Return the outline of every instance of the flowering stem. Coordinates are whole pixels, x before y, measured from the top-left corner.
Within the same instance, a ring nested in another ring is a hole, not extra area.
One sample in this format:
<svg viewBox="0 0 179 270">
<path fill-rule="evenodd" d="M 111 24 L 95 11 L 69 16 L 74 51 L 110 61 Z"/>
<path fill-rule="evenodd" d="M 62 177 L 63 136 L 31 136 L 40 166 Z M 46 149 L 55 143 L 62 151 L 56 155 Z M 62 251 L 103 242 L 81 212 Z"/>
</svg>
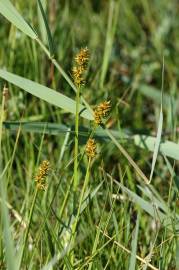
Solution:
<svg viewBox="0 0 179 270">
<path fill-rule="evenodd" d="M 79 130 L 79 107 L 80 91 L 80 87 L 77 88 L 76 99 L 76 109 L 75 126 L 75 141 L 74 158 L 74 183 L 73 187 L 75 193 L 76 192 L 79 180 L 78 182 L 78 146 Z"/>
<path fill-rule="evenodd" d="M 105 129 L 104 129 L 107 135 L 112 141 L 116 146 L 122 153 L 133 167 L 137 172 L 142 179 L 148 184 L 149 184 L 149 181 L 142 171 L 140 169 L 138 166 L 132 159 L 125 150 L 118 142 L 112 134 L 106 127 Z M 65 79 L 76 93 L 77 91 L 76 87 L 69 77 L 64 71 L 57 61 L 57 60 L 53 58 L 50 56 L 50 52 L 48 50 L 39 39 L 36 39 L 36 40 L 42 49 L 48 57 L 53 63 L 60 73 Z M 81 98 L 82 101 L 86 107 L 91 113 L 93 116 L 93 111 L 87 101 L 82 97 Z"/>
<path fill-rule="evenodd" d="M 91 158 L 89 158 L 88 164 L 86 172 L 85 178 L 82 189 L 79 201 L 79 204 L 77 214 L 75 218 L 75 220 L 72 227 L 72 234 L 71 243 L 73 246 L 74 242 L 74 241 L 76 237 L 76 230 L 79 218 L 81 212 L 81 208 L 84 197 L 85 192 L 88 185 L 90 173 Z M 74 260 L 73 252 L 71 258 L 71 262 L 73 265 L 73 258 Z"/>
<path fill-rule="evenodd" d="M 78 185 L 79 180 L 78 179 L 78 144 L 79 126 L 79 107 L 80 91 L 80 87 L 77 88 L 76 97 L 76 109 L 75 126 L 75 141 L 74 158 L 74 173 L 73 188 L 73 192 L 74 196 L 73 201 L 73 210 L 75 209 L 76 205 L 76 193 Z M 75 229 L 73 225 L 72 228 L 72 243 L 74 242 L 75 236 L 74 237 Z M 71 263 L 73 264 L 74 255 L 72 251 L 71 258 Z"/>
<path fill-rule="evenodd" d="M 51 57 L 50 53 L 46 47 L 44 45 L 40 39 L 36 39 L 37 42 L 45 53 L 49 59 L 54 65 L 60 73 L 72 88 L 76 94 L 78 90 L 78 89 L 67 74 L 66 73 L 60 65 L 55 58 Z M 93 111 L 92 109 L 86 100 L 81 96 L 81 99 L 83 103 L 89 111 L 93 117 Z"/>
</svg>

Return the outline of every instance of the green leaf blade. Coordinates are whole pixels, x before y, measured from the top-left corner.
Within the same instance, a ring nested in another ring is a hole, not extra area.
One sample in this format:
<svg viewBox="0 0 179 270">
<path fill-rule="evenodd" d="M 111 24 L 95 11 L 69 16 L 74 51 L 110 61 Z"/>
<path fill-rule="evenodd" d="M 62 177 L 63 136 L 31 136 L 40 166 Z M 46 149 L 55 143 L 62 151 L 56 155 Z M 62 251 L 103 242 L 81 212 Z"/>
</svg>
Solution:
<svg viewBox="0 0 179 270">
<path fill-rule="evenodd" d="M 160 143 L 160 153 L 164 154 L 165 155 L 174 159 L 179 160 L 179 144 L 169 141 L 165 141 Z M 156 139 L 155 137 L 142 135 L 134 135 L 133 138 L 136 145 L 142 148 L 149 150 L 153 152 L 154 150 Z"/>
<path fill-rule="evenodd" d="M 131 245 L 132 247 L 130 261 L 129 270 L 135 270 L 136 266 L 136 262 L 137 248 L 137 242 L 138 238 L 139 226 L 140 215 L 138 214 L 137 220 L 134 232 L 134 234 Z"/>
<path fill-rule="evenodd" d="M 65 110 L 74 114 L 75 114 L 76 110 L 76 102 L 73 100 L 64 95 L 57 92 L 47 87 L 35 82 L 6 71 L 0 69 L 0 77 L 9 82 L 15 85 L 29 93 L 49 103 Z M 93 120 L 93 117 L 91 113 L 82 105 L 80 105 L 80 116 L 81 116 L 89 120 Z"/>
<path fill-rule="evenodd" d="M 46 30 L 48 41 L 50 54 L 52 58 L 54 54 L 54 45 L 50 29 L 46 15 L 44 11 L 43 6 L 41 2 L 41 0 L 38 0 L 38 3 L 39 7 L 43 20 Z"/>
<path fill-rule="evenodd" d="M 0 0 L 0 13 L 9 21 L 24 33 L 33 39 L 37 39 L 37 35 L 36 34 L 26 21 L 23 18 L 15 8 L 9 0 Z"/>
</svg>

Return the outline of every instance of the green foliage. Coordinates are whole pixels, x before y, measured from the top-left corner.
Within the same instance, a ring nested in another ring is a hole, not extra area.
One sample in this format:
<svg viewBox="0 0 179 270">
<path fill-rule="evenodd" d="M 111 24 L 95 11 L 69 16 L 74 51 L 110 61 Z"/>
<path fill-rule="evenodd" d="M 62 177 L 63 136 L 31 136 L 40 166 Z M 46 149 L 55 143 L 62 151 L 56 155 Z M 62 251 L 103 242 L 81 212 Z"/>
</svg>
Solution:
<svg viewBox="0 0 179 270">
<path fill-rule="evenodd" d="M 178 269 L 179 262 L 178 233 L 179 229 L 178 190 L 179 186 L 178 175 L 179 148 L 178 139 L 178 68 L 179 60 L 178 25 L 178 5 L 176 1 L 128 1 L 113 0 L 71 1 L 21 1 L 0 0 L 0 24 L 0 82 L 2 102 L 0 109 L 0 237 L 0 269 L 92 269 Z M 78 92 L 71 77 L 71 71 L 74 64 L 74 55 L 82 48 L 88 46 L 90 53 L 90 59 L 85 76 L 86 83 Z M 93 123 L 93 107 L 106 100 L 110 100 L 112 105 L 111 114 L 102 127 L 96 127 Z M 39 165 L 44 159 L 50 162 L 49 174 L 45 180 L 47 187 L 45 191 L 37 189 L 35 178 Z M 97 156 L 89 162 L 85 154 L 85 144 L 91 136 L 97 141 Z M 4 83 L 9 89 L 9 94 L 3 92 Z M 75 140 L 76 144 L 76 157 L 73 150 Z M 74 174 L 76 183 L 74 188 Z"/>
</svg>

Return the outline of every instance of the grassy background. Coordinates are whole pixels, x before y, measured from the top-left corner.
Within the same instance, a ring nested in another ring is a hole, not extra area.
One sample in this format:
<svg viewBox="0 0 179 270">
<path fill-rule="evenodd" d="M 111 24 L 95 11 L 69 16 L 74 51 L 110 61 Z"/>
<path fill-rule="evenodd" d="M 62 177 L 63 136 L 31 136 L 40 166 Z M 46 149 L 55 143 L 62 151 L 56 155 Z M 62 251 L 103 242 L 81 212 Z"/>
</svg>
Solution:
<svg viewBox="0 0 179 270">
<path fill-rule="evenodd" d="M 142 258 L 149 256 L 154 269 L 179 269 L 177 246 L 178 204 L 178 161 L 158 155 L 153 178 L 150 187 L 147 187 L 116 147 L 112 141 L 98 138 L 98 155 L 93 161 L 87 193 L 91 199 L 84 202 L 86 207 L 82 213 L 77 228 L 75 242 L 69 252 L 70 222 L 72 215 L 76 215 L 78 201 L 74 211 L 72 187 L 74 139 L 74 133 L 61 132 L 56 136 L 48 134 L 3 129 L 2 138 L 2 149 L 3 167 L 7 167 L 5 175 L 5 187 L 8 197 L 8 204 L 11 233 L 16 253 L 21 249 L 35 190 L 34 177 L 39 163 L 45 159 L 49 160 L 51 168 L 48 180 L 48 189 L 44 192 L 39 192 L 35 204 L 21 269 L 151 269 L 151 267 L 137 259 L 135 264 L 136 254 Z M 108 1 L 62 1 L 52 0 L 45 7 L 54 43 L 55 58 L 70 77 L 74 54 L 82 47 L 87 46 L 91 53 L 85 86 L 82 93 L 83 97 L 93 106 L 109 98 L 112 103 L 112 111 L 106 127 L 125 133 L 120 141 L 148 178 L 149 178 L 153 154 L 146 149 L 138 148 L 126 134 L 142 134 L 156 136 L 160 112 L 163 56 L 165 61 L 164 70 L 164 94 L 163 113 L 164 117 L 162 139 L 178 143 L 178 111 L 177 104 L 178 98 L 179 30 L 179 1 L 156 0 Z M 54 89 L 75 100 L 74 91 L 50 61 L 36 42 L 26 36 L 0 15 L 0 67 Z M 9 98 L 6 104 L 5 121 L 48 122 L 73 127 L 75 123 L 75 116 L 26 93 L 9 83 Z M 44 44 L 48 46 L 44 24 L 36 1 L 19 1 L 12 2 L 22 16 L 34 27 Z M 6 256 L 8 239 L 1 237 L 0 252 L 0 269 L 6 269 L 9 260 Z M 79 184 L 76 197 L 79 198 L 87 167 L 87 157 L 82 157 L 79 166 Z M 80 154 L 84 152 L 84 145 L 89 135 L 86 131 L 86 137 L 80 137 Z M 80 126 L 90 128 L 91 124 L 87 120 L 80 118 Z M 5 217 L 1 211 L 1 235 L 3 236 Z M 167 214 L 162 221 L 158 211 Z M 5 83 L 1 80 L 1 90 Z M 147 206 L 139 198 L 148 202 Z"/>
</svg>

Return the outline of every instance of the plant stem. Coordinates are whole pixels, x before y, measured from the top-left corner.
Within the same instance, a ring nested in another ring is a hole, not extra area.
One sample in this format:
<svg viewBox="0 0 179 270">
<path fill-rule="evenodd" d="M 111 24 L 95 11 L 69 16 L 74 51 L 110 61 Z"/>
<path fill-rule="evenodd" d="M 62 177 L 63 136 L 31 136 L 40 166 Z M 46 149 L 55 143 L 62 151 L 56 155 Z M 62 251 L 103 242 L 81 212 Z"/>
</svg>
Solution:
<svg viewBox="0 0 179 270">
<path fill-rule="evenodd" d="M 84 182 L 80 197 L 78 211 L 77 210 L 77 215 L 75 220 L 75 224 L 74 228 L 76 229 L 76 228 L 78 221 L 81 210 L 81 206 L 84 198 L 84 194 L 88 185 L 90 172 L 91 159 L 89 159 L 87 168 Z"/>
<path fill-rule="evenodd" d="M 76 108 L 75 125 L 75 141 L 74 158 L 74 173 L 73 188 L 73 192 L 74 196 L 73 201 L 73 211 L 75 210 L 76 206 L 76 194 L 79 181 L 78 176 L 78 147 L 79 129 L 79 107 L 80 91 L 80 87 L 81 86 L 77 87 L 76 98 Z M 72 243 L 74 242 L 75 238 L 75 229 L 73 225 L 72 227 Z M 73 251 L 72 250 L 71 257 L 71 262 L 73 265 L 74 255 Z"/>
<path fill-rule="evenodd" d="M 85 178 L 82 189 L 80 196 L 78 209 L 77 214 L 75 218 L 75 220 L 72 226 L 72 234 L 71 243 L 73 246 L 74 242 L 74 241 L 76 237 L 76 230 L 79 218 L 81 212 L 81 208 L 84 197 L 85 192 L 88 185 L 90 172 L 91 159 L 89 159 L 87 168 Z M 71 259 L 72 261 L 71 262 L 73 266 L 73 256 L 72 254 Z"/>
<path fill-rule="evenodd" d="M 19 269 L 21 269 L 21 266 L 25 252 L 25 250 L 27 242 L 29 232 L 32 219 L 34 209 L 35 205 L 38 192 L 38 190 L 36 187 L 35 193 L 33 199 L 32 205 L 30 211 L 29 218 L 28 227 L 27 227 L 24 240 L 22 252 L 19 263 Z"/>
<path fill-rule="evenodd" d="M 2 148 L 1 150 L 2 142 L 2 135 L 3 129 L 2 131 L 3 125 L 4 114 L 5 106 L 5 98 L 4 89 L 3 91 L 2 102 L 1 109 L 0 124 L 0 173 L 2 173 Z M 5 90 L 5 87 L 4 88 Z"/>
<path fill-rule="evenodd" d="M 79 107 L 80 91 L 80 87 L 77 88 L 76 99 L 76 108 L 75 125 L 75 141 L 74 158 L 74 180 L 73 191 L 76 193 L 78 185 L 78 155 L 78 147 L 79 131 Z"/>
</svg>

